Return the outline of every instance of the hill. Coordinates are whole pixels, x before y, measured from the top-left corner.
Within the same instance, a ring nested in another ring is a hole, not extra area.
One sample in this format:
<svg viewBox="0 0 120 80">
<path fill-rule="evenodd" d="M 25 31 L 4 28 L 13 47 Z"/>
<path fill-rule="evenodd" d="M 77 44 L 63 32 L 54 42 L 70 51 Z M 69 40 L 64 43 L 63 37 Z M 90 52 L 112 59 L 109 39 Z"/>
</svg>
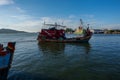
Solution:
<svg viewBox="0 0 120 80">
<path fill-rule="evenodd" d="M 27 33 L 27 32 L 14 30 L 10 29 L 0 29 L 0 33 Z"/>
</svg>

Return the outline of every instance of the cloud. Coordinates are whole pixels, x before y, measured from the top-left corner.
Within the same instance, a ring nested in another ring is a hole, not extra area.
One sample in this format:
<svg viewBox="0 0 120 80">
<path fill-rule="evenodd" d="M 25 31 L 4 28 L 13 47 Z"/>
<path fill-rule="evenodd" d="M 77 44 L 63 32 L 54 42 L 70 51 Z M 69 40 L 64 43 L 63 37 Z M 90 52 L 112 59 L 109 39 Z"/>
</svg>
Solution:
<svg viewBox="0 0 120 80">
<path fill-rule="evenodd" d="M 20 8 L 21 7 L 16 7 L 16 10 L 21 13 L 24 13 L 26 11 Z"/>
<path fill-rule="evenodd" d="M 5 23 L 7 25 L 6 28 L 8 28 L 18 30 L 30 32 L 36 32 L 40 31 L 43 27 L 44 22 L 47 23 L 55 24 L 53 23 L 57 22 L 57 23 L 62 25 L 62 24 L 68 27 L 69 28 L 75 29 L 76 28 L 80 25 L 80 22 L 78 18 L 73 19 L 69 18 L 69 16 L 66 18 L 49 17 L 33 17 L 29 15 L 15 15 L 17 16 L 13 15 L 15 16 L 11 16 L 11 19 L 15 20 L 15 22 L 11 21 L 13 22 L 9 24 Z M 85 25 L 90 24 L 90 28 L 101 28 L 99 29 L 105 28 L 109 28 L 107 27 L 112 28 L 119 28 L 120 30 L 120 24 L 114 24 L 106 25 L 102 25 L 102 22 L 101 22 L 97 20 L 92 18 L 93 19 L 83 19 L 84 25 L 87 26 Z"/>
<path fill-rule="evenodd" d="M 76 16 L 74 15 L 70 15 L 69 18 L 71 19 L 72 18 L 76 18 Z"/>
<path fill-rule="evenodd" d="M 18 20 L 23 20 L 21 21 L 27 20 L 32 18 L 28 15 L 12 15 L 14 16 L 9 16 L 12 18 Z"/>
<path fill-rule="evenodd" d="M 50 23 L 54 24 L 56 22 L 59 24 L 64 25 L 70 28 L 76 28 L 77 25 L 77 28 L 79 24 L 76 20 L 70 19 L 68 18 L 70 17 L 66 18 L 62 18 L 48 17 L 42 17 L 41 20 L 47 22 L 45 23 Z"/>
<path fill-rule="evenodd" d="M 19 30 L 31 32 L 35 32 L 40 31 L 44 23 L 45 21 L 45 23 L 49 23 L 54 24 L 56 22 L 59 24 L 67 26 L 69 28 L 75 29 L 76 28 L 80 25 L 79 17 L 75 17 L 74 15 L 70 15 L 70 16 L 64 18 L 52 17 L 36 17 L 38 18 L 34 17 L 30 16 L 31 15 L 17 14 L 18 15 L 13 15 L 9 17 L 10 21 L 8 21 L 8 24 L 7 22 L 3 24 L 6 24 L 10 25 L 5 28 L 9 28 Z M 84 25 L 87 25 L 89 22 L 90 26 L 96 26 L 96 24 L 98 24 L 97 20 L 88 18 L 85 19 L 83 18 Z M 11 24 L 10 22 L 11 20 Z"/>
<path fill-rule="evenodd" d="M 15 2 L 12 0 L 0 0 L 0 5 L 4 5 L 13 4 Z"/>
<path fill-rule="evenodd" d="M 75 29 L 76 28 L 80 25 L 79 19 L 76 20 L 72 19 L 68 18 L 70 17 L 66 18 L 62 18 L 50 17 L 43 17 L 35 18 L 28 15 L 19 15 L 15 16 L 12 16 L 10 17 L 14 19 L 18 22 L 13 23 L 6 28 L 9 28 L 19 30 L 30 32 L 36 32 L 40 31 L 43 27 L 44 22 L 47 23 L 54 24 L 56 22 L 59 24 L 66 26 L 69 28 Z M 90 20 L 87 22 L 85 22 L 87 20 L 83 20 L 84 22 L 84 25 L 87 25 L 89 22 L 90 26 L 97 24 L 98 23 L 94 20 Z"/>
<path fill-rule="evenodd" d="M 73 28 L 73 25 L 75 28 L 76 22 L 73 21 L 69 19 L 61 19 L 50 17 L 40 17 L 40 18 L 36 20 L 30 19 L 25 18 L 27 19 L 25 20 L 23 20 L 19 22 L 11 24 L 12 25 L 7 26 L 7 28 L 18 30 L 20 30 L 30 32 L 36 32 L 40 31 L 43 27 L 44 21 L 47 23 L 55 24 L 53 23 L 57 22 L 57 23 L 62 25 L 63 22 L 63 26 L 64 25 L 68 27 Z M 14 18 L 18 18 L 18 16 L 11 16 Z"/>
<path fill-rule="evenodd" d="M 90 18 L 94 18 L 94 15 L 90 14 L 86 14 L 81 16 L 84 16 L 82 17 Z"/>
<path fill-rule="evenodd" d="M 120 29 L 120 24 L 110 24 L 106 25 L 103 25 L 104 28 L 109 29 Z"/>
</svg>

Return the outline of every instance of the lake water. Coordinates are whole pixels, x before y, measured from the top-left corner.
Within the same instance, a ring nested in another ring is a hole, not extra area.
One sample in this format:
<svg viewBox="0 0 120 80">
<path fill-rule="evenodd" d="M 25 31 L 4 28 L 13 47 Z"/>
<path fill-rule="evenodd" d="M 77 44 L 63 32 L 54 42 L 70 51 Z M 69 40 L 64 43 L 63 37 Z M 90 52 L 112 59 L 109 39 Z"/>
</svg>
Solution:
<svg viewBox="0 0 120 80">
<path fill-rule="evenodd" d="M 38 34 L 22 33 L 20 34 L 0 34 L 0 43 L 2 43 L 6 46 L 8 41 L 16 41 L 16 48 L 13 61 L 12 66 L 9 72 L 8 79 L 9 80 L 120 80 L 120 35 L 105 35 L 103 34 L 93 35 L 89 42 L 89 43 L 84 44 L 80 43 L 44 43 L 38 44 L 37 40 L 36 39 Z"/>
</svg>

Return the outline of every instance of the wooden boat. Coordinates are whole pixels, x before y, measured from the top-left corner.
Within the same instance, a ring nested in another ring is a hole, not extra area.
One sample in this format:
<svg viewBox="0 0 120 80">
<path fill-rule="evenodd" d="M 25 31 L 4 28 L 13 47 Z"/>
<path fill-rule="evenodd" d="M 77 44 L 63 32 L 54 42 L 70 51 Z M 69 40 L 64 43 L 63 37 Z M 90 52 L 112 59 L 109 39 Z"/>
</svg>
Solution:
<svg viewBox="0 0 120 80">
<path fill-rule="evenodd" d="M 46 29 L 42 29 L 40 33 L 39 31 L 38 39 L 37 37 L 38 42 L 55 42 L 68 43 L 72 43 L 70 42 L 77 43 L 81 43 L 88 42 L 90 39 L 92 35 L 92 33 L 89 29 L 88 27 L 86 30 L 84 28 L 84 33 L 85 31 L 84 36 L 80 37 L 79 36 L 70 38 L 67 38 L 65 35 L 65 30 L 63 29 L 59 29 L 61 28 L 57 29 L 58 27 L 62 27 L 63 28 L 67 26 L 58 25 L 57 23 L 53 24 L 45 24 L 45 23 L 43 24 L 51 27 L 52 25 L 52 28 Z"/>
<path fill-rule="evenodd" d="M 38 38 L 38 41 L 41 42 L 55 42 L 68 43 L 83 43 L 88 42 L 91 37 L 91 34 L 90 36 L 80 37 L 72 38 L 60 39 L 62 38 L 58 39 L 44 39 Z"/>
<path fill-rule="evenodd" d="M 7 47 L 3 47 L 2 43 L 1 45 L 0 43 L 0 80 L 7 80 L 7 76 L 12 63 L 14 53 L 15 47 L 15 42 L 8 42 L 8 43 Z"/>
</svg>

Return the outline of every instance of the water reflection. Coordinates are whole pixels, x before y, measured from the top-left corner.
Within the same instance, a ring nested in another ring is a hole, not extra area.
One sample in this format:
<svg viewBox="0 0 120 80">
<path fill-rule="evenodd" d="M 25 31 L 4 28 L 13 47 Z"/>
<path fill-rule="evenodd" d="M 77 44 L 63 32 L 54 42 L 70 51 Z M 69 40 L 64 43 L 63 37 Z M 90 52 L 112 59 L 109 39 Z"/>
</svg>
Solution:
<svg viewBox="0 0 120 80">
<path fill-rule="evenodd" d="M 66 43 L 66 45 L 71 45 L 75 47 L 75 48 L 80 47 L 78 48 L 83 48 L 85 53 L 88 54 L 89 54 L 89 53 L 91 49 L 91 44 L 89 43 Z"/>
<path fill-rule="evenodd" d="M 72 48 L 67 48 L 65 47 L 70 47 L 71 46 L 75 48 L 83 48 L 83 51 L 87 54 L 89 54 L 91 48 L 91 44 L 89 43 L 40 43 L 38 44 L 40 51 L 42 51 L 44 53 L 49 53 L 57 55 L 58 54 L 64 53 L 65 50 L 68 49 L 68 51 Z"/>
<path fill-rule="evenodd" d="M 33 73 L 24 72 L 21 72 L 14 74 L 8 77 L 8 80 L 58 80 L 60 79 L 53 78 L 46 75 Z"/>
<path fill-rule="evenodd" d="M 64 53 L 65 45 L 64 43 L 40 43 L 38 44 L 40 51 L 42 51 L 44 53 L 50 53 L 56 55 L 62 53 Z"/>
</svg>

